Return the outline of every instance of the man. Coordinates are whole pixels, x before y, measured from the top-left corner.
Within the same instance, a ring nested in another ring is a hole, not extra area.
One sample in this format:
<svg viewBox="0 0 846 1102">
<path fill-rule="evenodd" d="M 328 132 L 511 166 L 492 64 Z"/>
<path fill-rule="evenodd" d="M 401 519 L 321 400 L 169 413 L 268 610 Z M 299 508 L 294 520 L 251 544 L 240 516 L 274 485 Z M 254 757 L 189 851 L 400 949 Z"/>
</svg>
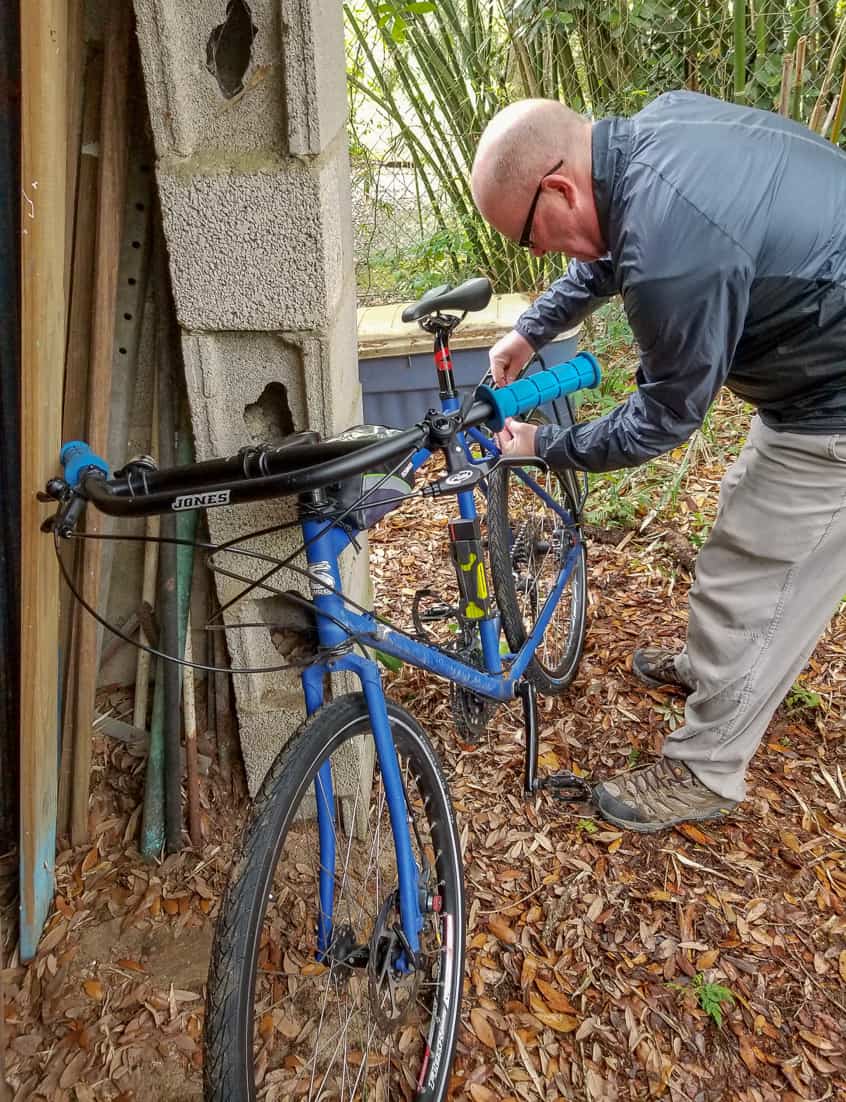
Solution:
<svg viewBox="0 0 846 1102">
<path fill-rule="evenodd" d="M 688 692 L 684 727 L 668 735 L 658 763 L 599 783 L 594 792 L 603 817 L 624 828 L 656 832 L 681 821 L 719 818 L 745 797 L 745 772 L 774 711 L 799 674 L 846 589 L 846 157 L 830 143 L 782 117 L 685 92 L 665 94 L 630 119 L 610 118 L 592 124 L 557 102 L 533 100 L 513 104 L 495 117 L 482 136 L 472 173 L 473 198 L 489 224 L 539 255 L 560 250 L 575 260 L 490 351 L 496 383 L 510 382 L 533 352 L 618 292 L 641 352 L 636 392 L 606 416 L 565 430 L 510 422 L 502 436 L 512 454 L 538 454 L 553 466 L 600 472 L 639 464 L 681 445 L 698 426 L 723 383 L 758 408 L 746 444 L 722 483 L 716 523 L 698 558 L 695 583 L 690 593 L 687 644 L 681 655 L 653 648 L 635 652 L 632 670 L 649 685 L 671 683 Z"/>
</svg>

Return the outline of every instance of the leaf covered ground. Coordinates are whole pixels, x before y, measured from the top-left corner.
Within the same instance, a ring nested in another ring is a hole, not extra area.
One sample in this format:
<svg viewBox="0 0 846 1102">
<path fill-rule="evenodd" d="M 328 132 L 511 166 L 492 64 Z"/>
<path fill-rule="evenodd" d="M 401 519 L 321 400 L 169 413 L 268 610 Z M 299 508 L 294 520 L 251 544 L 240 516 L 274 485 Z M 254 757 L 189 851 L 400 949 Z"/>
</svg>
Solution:
<svg viewBox="0 0 846 1102">
<path fill-rule="evenodd" d="M 500 1100 L 774 1102 L 846 1097 L 846 727 L 843 686 L 846 663 L 846 613 L 834 619 L 792 695 L 775 716 L 749 776 L 749 799 L 726 821 L 646 837 L 623 833 L 595 819 L 588 805 L 562 805 L 549 796 L 522 797 L 522 717 L 514 705 L 499 709 L 477 747 L 456 742 L 448 686 L 407 667 L 389 676 L 391 694 L 422 720 L 446 760 L 464 848 L 468 907 L 468 962 L 452 1097 L 477 1102 Z M 6 1074 L 13 1098 L 80 1102 L 200 1099 L 202 988 L 211 928 L 231 856 L 234 800 L 212 778 L 203 785 L 204 847 L 148 866 L 135 849 L 144 764 L 136 752 L 98 736 L 92 806 L 93 845 L 59 854 L 56 904 L 34 963 L 21 968 L 10 946 L 13 898 L 1 879 L 5 942 L 2 962 Z M 740 446 L 746 414 L 726 396 L 690 447 L 646 471 L 598 481 L 590 502 L 589 621 L 586 649 L 577 678 L 565 696 L 541 702 L 541 769 L 571 768 L 593 779 L 647 763 L 659 752 L 665 730 L 683 722 L 683 700 L 667 692 L 647 690 L 630 676 L 631 652 L 642 643 L 676 646 L 684 639 L 686 597 L 697 548 L 707 534 L 722 470 Z M 377 597 L 396 614 L 420 585 L 449 590 L 451 573 L 444 528 L 451 510 L 443 503 L 439 511 L 417 505 L 392 513 L 372 536 L 372 569 Z M 128 707 L 118 691 L 109 702 L 118 716 Z"/>
</svg>

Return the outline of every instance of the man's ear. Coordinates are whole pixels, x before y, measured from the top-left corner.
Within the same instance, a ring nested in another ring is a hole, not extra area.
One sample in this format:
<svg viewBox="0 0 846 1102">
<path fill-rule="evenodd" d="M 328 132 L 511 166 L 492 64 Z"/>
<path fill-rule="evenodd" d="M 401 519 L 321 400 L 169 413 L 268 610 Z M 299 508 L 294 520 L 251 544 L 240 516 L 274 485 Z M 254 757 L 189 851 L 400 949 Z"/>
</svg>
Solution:
<svg viewBox="0 0 846 1102">
<path fill-rule="evenodd" d="M 561 194 L 565 199 L 568 205 L 571 209 L 576 205 L 577 195 L 575 184 L 569 177 L 562 175 L 552 175 L 544 182 L 544 186 Z"/>
</svg>

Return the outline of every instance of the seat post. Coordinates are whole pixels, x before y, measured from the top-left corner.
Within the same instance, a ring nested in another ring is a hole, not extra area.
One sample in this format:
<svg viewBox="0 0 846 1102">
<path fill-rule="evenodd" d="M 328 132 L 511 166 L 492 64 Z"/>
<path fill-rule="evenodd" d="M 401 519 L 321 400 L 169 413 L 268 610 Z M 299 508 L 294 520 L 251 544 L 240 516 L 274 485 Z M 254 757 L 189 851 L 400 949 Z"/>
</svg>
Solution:
<svg viewBox="0 0 846 1102">
<path fill-rule="evenodd" d="M 458 317 L 436 313 L 420 320 L 419 325 L 434 336 L 434 359 L 438 374 L 439 394 L 441 400 L 459 397 L 455 382 L 449 342 L 450 334 L 461 319 Z"/>
</svg>

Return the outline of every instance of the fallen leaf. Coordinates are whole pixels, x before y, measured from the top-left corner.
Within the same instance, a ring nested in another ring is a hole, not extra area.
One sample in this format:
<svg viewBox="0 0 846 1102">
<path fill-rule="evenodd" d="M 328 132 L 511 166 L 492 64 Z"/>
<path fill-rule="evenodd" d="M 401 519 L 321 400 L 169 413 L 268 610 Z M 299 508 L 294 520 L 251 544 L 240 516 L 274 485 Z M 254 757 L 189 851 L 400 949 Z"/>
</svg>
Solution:
<svg viewBox="0 0 846 1102">
<path fill-rule="evenodd" d="M 494 1049 L 497 1047 L 496 1037 L 493 1029 L 484 1011 L 478 1008 L 473 1008 L 470 1014 L 470 1022 L 472 1030 L 480 1041 L 489 1048 Z"/>
<path fill-rule="evenodd" d="M 482 1084 L 476 1083 L 471 1083 L 469 1087 L 469 1093 L 474 1102 L 499 1102 L 499 1096 Z"/>
<path fill-rule="evenodd" d="M 555 1011 L 560 1011 L 569 1014 L 575 1014 L 576 1010 L 567 996 L 551 984 L 539 978 L 536 981 L 536 986 L 543 996 L 545 1002 Z"/>
<path fill-rule="evenodd" d="M 680 833 L 691 841 L 699 844 L 709 846 L 714 844 L 714 839 L 695 826 L 689 823 L 683 823 L 677 825 L 675 829 Z"/>
<path fill-rule="evenodd" d="M 95 1001 L 102 1001 L 104 994 L 104 990 L 101 981 L 94 979 L 85 980 L 82 986 L 88 996 Z"/>
<path fill-rule="evenodd" d="M 516 933 L 506 920 L 498 916 L 492 916 L 488 924 L 491 932 L 501 941 L 507 944 L 515 944 L 519 938 Z"/>
<path fill-rule="evenodd" d="M 741 1034 L 738 1039 L 739 1043 L 739 1049 L 741 1058 L 751 1074 L 757 1076 L 758 1072 L 758 1062 L 753 1049 L 753 1045 L 747 1034 Z"/>
<path fill-rule="evenodd" d="M 543 1011 L 535 1009 L 533 1013 L 542 1023 L 557 1032 L 564 1033 L 569 1033 L 578 1029 L 580 1023 L 578 1018 L 568 1014 Z"/>
<path fill-rule="evenodd" d="M 116 967 L 140 973 L 145 973 L 145 969 L 138 961 L 127 958 L 120 958 L 115 963 Z"/>
</svg>

